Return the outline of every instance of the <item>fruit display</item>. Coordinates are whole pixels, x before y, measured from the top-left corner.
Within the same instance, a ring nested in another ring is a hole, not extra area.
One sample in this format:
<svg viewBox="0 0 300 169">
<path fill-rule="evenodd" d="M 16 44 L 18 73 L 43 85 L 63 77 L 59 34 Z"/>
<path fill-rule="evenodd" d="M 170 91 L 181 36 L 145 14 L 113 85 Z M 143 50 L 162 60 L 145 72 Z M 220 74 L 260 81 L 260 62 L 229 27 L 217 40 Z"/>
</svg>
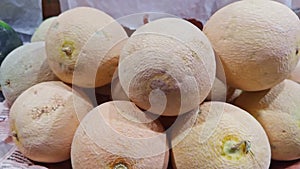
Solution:
<svg viewBox="0 0 300 169">
<path fill-rule="evenodd" d="M 10 140 L 20 154 L 27 158 L 31 166 L 38 165 L 53 169 L 206 169 L 214 168 L 219 169 L 289 169 L 300 168 L 300 91 L 299 77 L 300 21 L 294 11 L 282 4 L 271 0 L 244 0 L 231 3 L 218 10 L 201 26 L 193 19 L 186 19 L 168 15 L 152 18 L 146 15 L 142 18 L 138 14 L 135 21 L 139 25 L 134 31 L 123 25 L 126 21 L 134 23 L 134 15 L 122 18 L 114 18 L 108 13 L 92 7 L 74 7 L 42 22 L 28 43 L 15 48 L 5 58 L 0 67 L 0 82 L 5 99 L 2 105 L 7 106 L 9 134 L 5 141 Z"/>
</svg>

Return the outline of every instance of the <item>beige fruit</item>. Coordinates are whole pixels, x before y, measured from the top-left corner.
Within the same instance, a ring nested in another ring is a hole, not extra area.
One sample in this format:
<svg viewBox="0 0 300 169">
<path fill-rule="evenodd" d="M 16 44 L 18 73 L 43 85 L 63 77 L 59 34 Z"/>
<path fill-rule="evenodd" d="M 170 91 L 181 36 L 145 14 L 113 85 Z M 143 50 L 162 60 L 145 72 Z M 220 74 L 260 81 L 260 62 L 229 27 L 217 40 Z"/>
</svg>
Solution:
<svg viewBox="0 0 300 169">
<path fill-rule="evenodd" d="M 284 5 L 270 0 L 244 0 L 229 4 L 212 15 L 205 25 L 203 30 L 211 42 L 217 56 L 221 58 L 224 68 L 228 85 L 232 87 L 248 91 L 255 91 L 267 89 L 272 87 L 279 83 L 288 77 L 295 67 L 299 59 L 300 39 L 300 22 L 298 17 L 291 9 Z"/>
<path fill-rule="evenodd" d="M 49 82 L 42 82 L 31 87 L 22 93 L 16 100 L 12 106 L 10 112 L 10 127 L 14 142 L 18 149 L 27 157 L 32 160 L 40 162 L 58 162 L 66 160 L 70 158 L 70 154 L 72 139 L 81 119 L 93 108 L 91 103 L 71 88 L 60 81 L 51 81 Z"/>
<path fill-rule="evenodd" d="M 234 92 L 234 90 L 230 87 L 228 86 L 226 82 L 226 78 L 223 65 L 219 57 L 215 56 L 216 62 L 216 77 L 213 84 L 212 88 L 209 93 L 205 100 L 208 101 L 218 101 L 227 102 L 227 100 L 231 98 Z"/>
<path fill-rule="evenodd" d="M 45 39 L 46 37 L 51 24 L 52 24 L 52 23 L 57 17 L 58 16 L 54 16 L 49 18 L 48 18 L 43 21 L 38 27 L 35 31 L 31 38 L 31 42 L 45 41 Z"/>
<path fill-rule="evenodd" d="M 24 91 L 30 87 L 38 83 L 46 81 L 59 80 L 54 74 L 50 68 L 47 62 L 45 47 L 45 42 L 33 42 L 28 44 L 21 46 L 10 53 L 5 59 L 1 65 L 0 72 L 0 82 L 2 89 L 2 91 L 9 106 L 11 106 L 17 97 Z"/>
<path fill-rule="evenodd" d="M 127 39 L 127 35 L 122 26 L 111 17 L 105 13 L 96 9 L 88 7 L 77 7 L 64 12 L 58 16 L 58 17 L 50 26 L 46 40 L 46 46 L 49 65 L 54 72 L 62 81 L 84 87 L 94 88 L 102 86 L 111 82 L 112 77 L 115 70 L 118 65 L 119 54 L 123 45 L 123 41 Z"/>
<path fill-rule="evenodd" d="M 229 88 L 224 82 L 217 78 L 215 78 L 215 80 L 213 84 L 212 88 L 209 94 L 206 98 L 207 101 L 221 101 L 226 102 L 226 99 L 228 94 Z"/>
<path fill-rule="evenodd" d="M 117 77 L 112 81 L 111 86 L 111 94 L 112 100 L 121 100 L 128 101 L 130 100 L 122 87 L 120 83 L 119 77 Z"/>
<path fill-rule="evenodd" d="M 71 151 L 71 157 L 72 167 L 75 169 L 113 168 L 111 169 L 145 169 L 149 168 L 158 169 L 167 169 L 169 153 L 167 143 L 166 136 L 163 132 L 164 129 L 158 121 L 155 121 L 140 110 L 132 103 L 127 101 L 113 101 L 102 104 L 91 111 L 81 122 L 75 134 Z"/>
<path fill-rule="evenodd" d="M 234 104 L 246 110 L 252 114 L 261 124 L 264 128 L 269 138 L 272 150 L 272 159 L 279 160 L 292 160 L 300 158 L 300 95 L 299 97 L 300 89 L 300 85 L 290 80 L 286 80 L 281 83 L 270 89 L 265 91 L 250 93 L 252 92 L 245 92 L 240 95 L 236 100 Z"/>
<path fill-rule="evenodd" d="M 176 128 L 172 132 L 172 157 L 173 167 L 177 169 L 190 169 L 194 168 L 201 169 L 215 168 L 220 169 L 251 168 L 255 168 L 268 169 L 271 158 L 271 154 L 269 142 L 266 134 L 261 125 L 247 112 L 235 106 L 222 102 L 205 102 L 200 107 L 197 120 L 189 132 L 181 131 Z"/>
<path fill-rule="evenodd" d="M 300 83 L 300 61 L 299 61 L 296 67 L 293 71 L 288 78 L 289 79 L 294 81 Z"/>
<path fill-rule="evenodd" d="M 196 27 L 187 21 L 177 18 L 164 18 L 146 24 L 137 29 L 128 40 L 121 52 L 118 71 L 120 83 L 126 94 L 134 102 L 140 107 L 156 114 L 162 114 L 166 116 L 175 116 L 181 113 L 185 113 L 197 107 L 207 96 L 212 86 L 215 77 L 216 65 L 213 50 L 206 36 Z"/>
</svg>

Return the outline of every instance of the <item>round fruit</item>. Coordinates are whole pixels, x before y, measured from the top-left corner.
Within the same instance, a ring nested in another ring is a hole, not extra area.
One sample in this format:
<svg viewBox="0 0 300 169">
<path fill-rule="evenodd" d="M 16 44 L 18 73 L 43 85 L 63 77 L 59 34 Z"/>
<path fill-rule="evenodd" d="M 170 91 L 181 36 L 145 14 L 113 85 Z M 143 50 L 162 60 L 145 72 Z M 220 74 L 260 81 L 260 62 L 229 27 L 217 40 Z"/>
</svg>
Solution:
<svg viewBox="0 0 300 169">
<path fill-rule="evenodd" d="M 252 114 L 261 124 L 264 128 L 269 138 L 272 150 L 272 159 L 279 160 L 291 160 L 300 159 L 300 95 L 299 97 L 300 89 L 300 85 L 297 83 L 290 80 L 286 80 L 271 89 L 259 92 L 243 92 L 236 100 L 234 104 L 244 109 Z"/>
<path fill-rule="evenodd" d="M 229 4 L 212 15 L 205 25 L 203 30 L 211 42 L 217 56 L 220 57 L 223 64 L 228 85 L 232 87 L 248 91 L 257 91 L 267 89 L 272 87 L 279 83 L 288 77 L 295 67 L 299 59 L 300 39 L 300 22 L 298 16 L 288 7 L 280 3 L 269 0 L 244 0 Z"/>
<path fill-rule="evenodd" d="M 3 62 L 0 68 L 0 82 L 2 89 L 2 91 L 8 104 L 8 105 L 12 105 L 16 98 L 24 91 L 30 87 L 36 84 L 41 82 L 48 81 L 57 80 L 57 78 L 51 70 L 47 62 L 45 47 L 45 42 L 32 42 L 34 43 L 29 43 L 19 47 L 14 50 L 10 53 L 8 55 Z"/>
<path fill-rule="evenodd" d="M 111 86 L 111 96 L 112 100 L 121 100 L 128 101 L 130 100 L 126 94 L 120 83 L 119 77 L 117 77 L 112 81 Z"/>
<path fill-rule="evenodd" d="M 123 40 L 127 39 L 127 35 L 122 26 L 111 17 L 102 11 L 88 7 L 77 7 L 64 12 L 58 16 L 56 20 L 54 20 L 49 29 L 46 39 L 46 47 L 49 65 L 56 75 L 63 81 L 67 83 L 71 83 L 83 87 L 93 88 L 102 86 L 111 82 L 112 77 L 115 70 L 118 65 L 119 54 L 122 46 L 123 46 Z"/>
<path fill-rule="evenodd" d="M 207 96 L 211 88 L 215 78 L 216 66 L 214 53 L 209 41 L 206 37 L 197 27 L 185 20 L 177 18 L 166 18 L 159 19 L 144 25 L 137 29 L 128 40 L 121 52 L 118 70 L 120 83 L 128 97 L 140 107 L 156 114 L 162 114 L 166 116 L 175 116 L 181 113 L 185 113 L 197 107 Z"/>
<path fill-rule="evenodd" d="M 12 106 L 10 112 L 10 128 L 13 138 L 13 140 L 18 149 L 27 157 L 32 160 L 40 162 L 58 162 L 66 160 L 70 158 L 70 154 L 72 139 L 81 119 L 93 108 L 90 102 L 83 97 L 81 95 L 65 84 L 59 81 L 53 81 L 49 82 L 42 82 L 31 87 L 22 93 L 16 100 Z"/>
<path fill-rule="evenodd" d="M 135 168 L 140 169 L 144 168 L 163 169 L 167 169 L 169 153 L 166 136 L 163 128 L 159 122 L 155 121 L 140 110 L 132 103 L 127 101 L 113 101 L 111 102 L 104 103 L 90 111 L 81 122 L 75 134 L 72 145 L 71 156 L 72 167 L 75 169 L 109 168 L 116 169 L 130 169 Z"/>
<path fill-rule="evenodd" d="M 229 87 L 222 81 L 218 78 L 216 77 L 211 90 L 210 91 L 210 92 L 206 98 L 207 101 L 221 101 L 225 102 Z"/>
<path fill-rule="evenodd" d="M 172 132 L 172 157 L 173 167 L 177 169 L 185 168 L 190 169 L 195 168 L 199 169 L 216 168 L 220 169 L 251 168 L 257 168 L 266 169 L 270 166 L 271 154 L 270 147 L 267 135 L 260 124 L 247 112 L 235 106 L 222 102 L 205 102 L 200 107 L 197 119 L 189 133 L 174 128 Z"/>
<path fill-rule="evenodd" d="M 43 21 L 39 26 L 34 33 L 31 38 L 31 42 L 44 41 L 46 37 L 51 24 L 52 24 L 52 23 L 57 17 L 58 16 L 55 16 L 48 18 Z"/>
<path fill-rule="evenodd" d="M 292 73 L 290 75 L 288 79 L 292 80 L 296 82 L 300 83 L 300 61 L 299 61 L 296 67 Z"/>
<path fill-rule="evenodd" d="M 13 28 L 3 21 L 0 20 L 0 65 L 6 56 L 14 49 L 22 45 L 23 43 L 19 36 L 18 35 L 13 29 Z"/>
</svg>

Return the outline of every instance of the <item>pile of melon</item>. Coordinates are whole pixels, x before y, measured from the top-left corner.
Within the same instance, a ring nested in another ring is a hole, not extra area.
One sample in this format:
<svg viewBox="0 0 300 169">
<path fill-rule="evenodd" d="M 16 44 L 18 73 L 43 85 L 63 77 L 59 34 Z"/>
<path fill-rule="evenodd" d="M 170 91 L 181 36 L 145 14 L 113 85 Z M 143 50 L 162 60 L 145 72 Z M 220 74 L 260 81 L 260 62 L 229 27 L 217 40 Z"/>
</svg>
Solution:
<svg viewBox="0 0 300 169">
<path fill-rule="evenodd" d="M 291 167 L 300 168 L 300 86 L 296 66 L 299 60 L 300 40 L 300 21 L 297 15 L 285 5 L 269 0 L 244 0 L 229 4 L 214 13 L 204 25 L 203 31 L 189 22 L 180 18 L 163 18 L 151 21 L 138 28 L 129 36 L 118 21 L 100 10 L 88 7 L 79 7 L 71 9 L 42 23 L 34 35 L 31 42 L 21 46 L 10 52 L 1 65 L 0 72 L 0 82 L 7 104 L 10 108 L 10 135 L 18 149 L 28 158 L 34 161 L 44 163 L 56 163 L 69 160 L 73 169 L 165 169 L 169 168 L 184 169 L 216 168 L 221 169 L 246 168 L 261 169 L 276 168 L 276 161 L 291 161 Z"/>
</svg>

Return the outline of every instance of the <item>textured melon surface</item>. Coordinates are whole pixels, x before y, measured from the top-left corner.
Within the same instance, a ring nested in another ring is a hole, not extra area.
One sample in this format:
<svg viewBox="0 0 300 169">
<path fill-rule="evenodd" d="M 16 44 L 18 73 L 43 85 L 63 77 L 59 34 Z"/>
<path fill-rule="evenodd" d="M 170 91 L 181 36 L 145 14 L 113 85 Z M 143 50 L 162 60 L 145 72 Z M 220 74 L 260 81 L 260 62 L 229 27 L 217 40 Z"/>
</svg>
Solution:
<svg viewBox="0 0 300 169">
<path fill-rule="evenodd" d="M 80 121 L 93 107 L 89 100 L 84 97 L 78 92 L 74 90 L 62 82 L 58 81 L 53 81 L 49 82 L 40 83 L 29 88 L 20 95 L 12 106 L 10 112 L 10 129 L 12 133 L 14 143 L 21 152 L 27 157 L 32 160 L 40 162 L 58 162 L 66 160 L 70 158 L 71 145 L 75 131 L 78 126 Z"/>
<path fill-rule="evenodd" d="M 190 131 L 183 131 L 178 128 L 174 128 L 172 132 L 172 157 L 173 167 L 177 169 L 190 169 L 194 168 L 201 169 L 215 168 L 220 169 L 257 168 L 266 169 L 269 167 L 271 159 L 271 150 L 267 135 L 261 125 L 247 112 L 235 106 L 222 102 L 204 102 L 200 107 L 197 119 Z"/>
<path fill-rule="evenodd" d="M 49 65 L 53 71 L 62 81 L 80 86 L 89 88 L 100 87 L 110 83 L 114 73 L 118 65 L 119 55 L 122 45 L 123 40 L 127 39 L 127 35 L 123 27 L 110 16 L 102 11 L 88 7 L 77 7 L 61 13 L 52 23 L 46 37 L 46 48 Z"/>
<path fill-rule="evenodd" d="M 75 169 L 92 169 L 96 168 L 111 169 L 146 169 L 150 168 L 157 169 L 166 169 L 168 164 L 169 154 L 167 143 L 167 139 L 162 126 L 158 121 L 154 120 L 149 116 L 137 108 L 133 103 L 126 101 L 112 101 L 100 105 L 89 112 L 81 122 L 75 134 L 72 145 L 71 154 L 72 167 Z"/>
<path fill-rule="evenodd" d="M 57 17 L 58 16 L 53 16 L 55 17 L 51 17 L 44 20 L 35 31 L 31 38 L 31 42 L 44 41 L 45 41 L 48 31 L 52 23 Z"/>
<path fill-rule="evenodd" d="M 48 65 L 45 48 L 45 42 L 33 42 L 21 46 L 11 52 L 5 59 L 2 64 L 0 68 L 0 83 L 2 87 L 2 91 L 8 104 L 11 105 L 20 94 L 27 89 L 32 86 L 38 83 L 46 81 L 59 80 L 54 74 Z"/>
<path fill-rule="evenodd" d="M 298 17 L 291 9 L 284 5 L 274 1 L 268 0 L 245 0 L 232 3 L 214 13 L 204 26 L 203 30 L 212 44 L 216 54 L 221 59 L 224 69 L 228 85 L 232 87 L 248 91 L 257 91 L 267 89 L 272 87 L 284 80 L 294 69 L 299 59 L 300 39 L 300 22 Z"/>
<path fill-rule="evenodd" d="M 185 113 L 197 107 L 207 96 L 214 82 L 216 71 L 216 66 L 214 53 L 210 43 L 206 36 L 198 28 L 187 21 L 177 18 L 163 18 L 148 23 L 137 29 L 128 40 L 121 52 L 118 72 L 120 83 L 127 96 L 140 107 L 156 114 L 162 114 L 168 116 L 175 116 L 179 114 Z"/>
<path fill-rule="evenodd" d="M 281 83 L 277 85 L 269 90 L 258 92 L 244 92 L 235 100 L 234 104 L 244 109 L 249 112 L 261 123 L 265 130 L 268 135 L 270 142 L 272 150 L 272 159 L 279 160 L 295 160 L 300 158 L 300 91 L 300 84 L 290 80 L 286 80 Z"/>
</svg>

